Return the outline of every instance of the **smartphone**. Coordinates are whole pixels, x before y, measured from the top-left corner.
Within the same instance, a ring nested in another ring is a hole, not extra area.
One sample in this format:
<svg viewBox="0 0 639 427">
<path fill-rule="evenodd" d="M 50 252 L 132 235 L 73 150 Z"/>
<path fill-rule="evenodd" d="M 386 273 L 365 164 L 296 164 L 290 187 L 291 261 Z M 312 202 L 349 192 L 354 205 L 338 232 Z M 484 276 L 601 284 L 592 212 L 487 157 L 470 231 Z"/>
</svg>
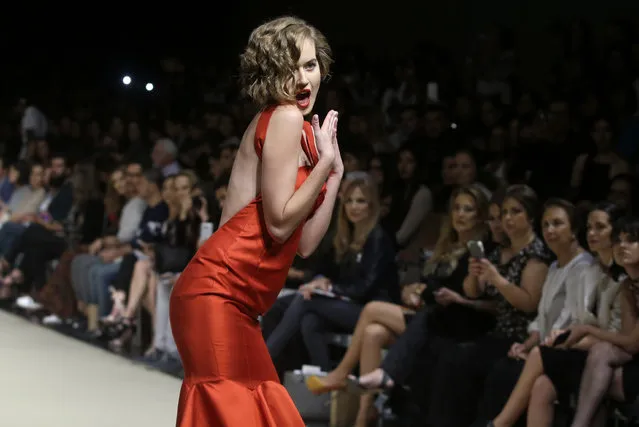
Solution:
<svg viewBox="0 0 639 427">
<path fill-rule="evenodd" d="M 213 233 L 213 223 L 209 222 L 202 222 L 200 226 L 200 233 L 199 240 L 202 241 L 207 240 Z"/>
<path fill-rule="evenodd" d="M 552 345 L 554 347 L 558 346 L 562 344 L 567 340 L 570 335 L 571 331 L 569 329 L 558 336 L 557 336 Z"/>
<path fill-rule="evenodd" d="M 469 241 L 467 245 L 471 257 L 475 258 L 480 259 L 485 257 L 484 247 L 482 241 Z"/>
</svg>

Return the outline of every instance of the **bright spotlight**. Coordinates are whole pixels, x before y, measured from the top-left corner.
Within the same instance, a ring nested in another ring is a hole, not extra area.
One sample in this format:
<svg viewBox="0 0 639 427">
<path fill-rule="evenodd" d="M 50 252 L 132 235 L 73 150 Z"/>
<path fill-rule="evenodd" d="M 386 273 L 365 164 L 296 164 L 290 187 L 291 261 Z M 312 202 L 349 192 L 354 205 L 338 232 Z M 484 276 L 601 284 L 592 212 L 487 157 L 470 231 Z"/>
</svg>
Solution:
<svg viewBox="0 0 639 427">
<path fill-rule="evenodd" d="M 154 85 L 151 83 L 147 83 L 145 87 L 148 92 L 149 90 L 149 92 L 153 90 L 154 89 Z"/>
<path fill-rule="evenodd" d="M 127 75 L 123 77 L 122 81 L 124 85 L 128 85 L 130 84 L 132 80 L 130 76 Z"/>
</svg>

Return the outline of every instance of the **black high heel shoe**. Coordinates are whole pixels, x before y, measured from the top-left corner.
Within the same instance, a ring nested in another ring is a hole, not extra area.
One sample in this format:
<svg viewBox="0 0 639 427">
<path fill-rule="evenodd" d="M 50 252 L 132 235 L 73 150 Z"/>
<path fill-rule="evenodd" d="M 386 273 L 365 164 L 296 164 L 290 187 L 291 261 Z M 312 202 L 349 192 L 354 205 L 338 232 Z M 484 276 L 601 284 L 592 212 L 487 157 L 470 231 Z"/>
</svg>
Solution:
<svg viewBox="0 0 639 427">
<path fill-rule="evenodd" d="M 116 352 L 121 352 L 130 347 L 134 335 L 137 329 L 135 322 L 130 319 L 122 319 L 121 321 L 109 327 L 108 334 L 110 338 L 108 345 L 109 349 Z"/>
</svg>

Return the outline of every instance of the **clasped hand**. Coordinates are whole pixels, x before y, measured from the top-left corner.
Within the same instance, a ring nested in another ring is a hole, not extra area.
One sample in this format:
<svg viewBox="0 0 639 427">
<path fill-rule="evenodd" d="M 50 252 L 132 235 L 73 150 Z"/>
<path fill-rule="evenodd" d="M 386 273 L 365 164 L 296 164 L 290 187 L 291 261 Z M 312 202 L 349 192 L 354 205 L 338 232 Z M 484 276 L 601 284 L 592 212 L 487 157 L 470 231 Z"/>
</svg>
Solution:
<svg viewBox="0 0 639 427">
<path fill-rule="evenodd" d="M 528 356 L 529 349 L 525 344 L 521 343 L 513 343 L 508 353 L 508 357 L 515 359 L 526 360 Z"/>
</svg>

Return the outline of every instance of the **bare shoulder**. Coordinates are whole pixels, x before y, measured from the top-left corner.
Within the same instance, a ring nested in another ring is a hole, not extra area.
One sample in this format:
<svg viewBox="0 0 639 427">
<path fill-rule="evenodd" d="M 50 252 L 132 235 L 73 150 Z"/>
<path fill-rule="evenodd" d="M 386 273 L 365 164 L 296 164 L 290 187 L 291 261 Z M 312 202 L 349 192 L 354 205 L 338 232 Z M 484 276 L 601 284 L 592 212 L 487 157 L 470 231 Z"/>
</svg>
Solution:
<svg viewBox="0 0 639 427">
<path fill-rule="evenodd" d="M 294 147 L 299 147 L 299 142 L 302 135 L 304 118 L 302 114 L 296 106 L 291 106 L 283 105 L 276 108 L 273 112 L 268 124 L 265 141 L 263 155 L 262 159 L 269 158 L 279 158 L 286 153 L 292 154 L 297 152 Z"/>
<path fill-rule="evenodd" d="M 300 110 L 296 106 L 290 105 L 281 105 L 276 107 L 271 117 L 271 123 L 280 125 L 297 126 L 301 128 L 303 124 L 304 118 Z"/>
</svg>

